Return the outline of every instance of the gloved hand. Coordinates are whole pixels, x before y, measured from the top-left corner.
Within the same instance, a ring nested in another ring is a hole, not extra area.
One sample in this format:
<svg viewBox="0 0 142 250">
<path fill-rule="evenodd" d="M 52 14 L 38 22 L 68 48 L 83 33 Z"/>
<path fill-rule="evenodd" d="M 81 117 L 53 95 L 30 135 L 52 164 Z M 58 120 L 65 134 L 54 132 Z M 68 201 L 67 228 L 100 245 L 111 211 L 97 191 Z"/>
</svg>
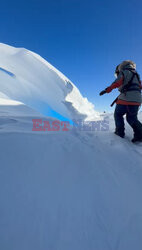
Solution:
<svg viewBox="0 0 142 250">
<path fill-rule="evenodd" d="M 98 94 L 101 96 L 107 93 L 106 90 L 106 89 L 102 91 Z"/>
</svg>

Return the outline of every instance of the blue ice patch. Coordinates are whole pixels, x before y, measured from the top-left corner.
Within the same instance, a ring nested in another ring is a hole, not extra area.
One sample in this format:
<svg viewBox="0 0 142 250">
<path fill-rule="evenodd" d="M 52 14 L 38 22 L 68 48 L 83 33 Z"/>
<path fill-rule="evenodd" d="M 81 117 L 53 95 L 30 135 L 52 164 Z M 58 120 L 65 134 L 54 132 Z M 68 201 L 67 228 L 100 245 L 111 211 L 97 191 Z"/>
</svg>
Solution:
<svg viewBox="0 0 142 250">
<path fill-rule="evenodd" d="M 0 67 L 0 71 L 2 71 L 9 75 L 9 76 L 14 77 L 16 76 L 11 72 Z"/>
</svg>

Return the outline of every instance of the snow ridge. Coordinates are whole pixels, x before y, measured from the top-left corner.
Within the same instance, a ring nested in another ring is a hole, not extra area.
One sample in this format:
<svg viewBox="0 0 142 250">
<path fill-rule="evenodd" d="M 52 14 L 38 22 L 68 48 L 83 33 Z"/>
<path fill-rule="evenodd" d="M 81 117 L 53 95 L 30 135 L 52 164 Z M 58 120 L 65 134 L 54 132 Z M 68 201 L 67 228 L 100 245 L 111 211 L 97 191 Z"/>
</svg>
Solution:
<svg viewBox="0 0 142 250">
<path fill-rule="evenodd" d="M 100 117 L 98 112 L 94 110 L 94 105 L 87 100 L 87 98 L 82 97 L 81 93 L 73 83 L 65 76 L 58 70 L 49 63 L 39 55 L 33 52 L 23 48 L 15 48 L 4 44 L 0 44 L 0 91 L 11 99 L 19 101 L 35 109 L 41 113 L 47 115 L 51 109 L 65 117 L 72 119 L 76 119 L 80 118 L 85 119 L 99 119 Z"/>
</svg>

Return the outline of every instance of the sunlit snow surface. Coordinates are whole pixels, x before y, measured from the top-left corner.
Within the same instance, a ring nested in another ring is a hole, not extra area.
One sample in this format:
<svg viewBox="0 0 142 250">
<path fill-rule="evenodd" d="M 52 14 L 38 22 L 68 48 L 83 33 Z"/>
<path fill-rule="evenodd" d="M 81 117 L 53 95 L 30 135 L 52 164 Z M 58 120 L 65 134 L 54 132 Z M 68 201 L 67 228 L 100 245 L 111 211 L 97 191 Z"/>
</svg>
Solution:
<svg viewBox="0 0 142 250">
<path fill-rule="evenodd" d="M 45 60 L 41 57 L 35 53 L 30 51 L 23 48 L 15 48 L 4 44 L 0 44 L 0 91 L 11 99 L 13 99 L 22 102 L 30 107 L 34 108 L 36 110 L 45 115 L 49 115 L 51 110 L 53 110 L 62 116 L 71 119 L 75 119 L 79 118 L 83 119 L 94 120 L 99 119 L 100 117 L 98 112 L 94 110 L 93 104 L 88 101 L 87 98 L 82 97 L 79 91 L 76 87 L 71 81 L 55 68 Z"/>
<path fill-rule="evenodd" d="M 127 139 L 119 138 L 113 134 L 114 127 L 113 114 L 106 114 L 109 119 L 110 127 L 109 131 L 92 132 L 78 131 L 71 130 L 67 132 L 32 132 L 32 119 L 45 119 L 37 112 L 20 103 L 1 98 L 0 101 L 0 249 L 5 250 L 97 250 L 142 250 L 142 200 L 141 196 L 142 184 L 142 147 L 131 143 L 132 131 L 127 125 L 126 129 Z M 46 117 L 46 119 L 53 120 L 51 117 Z"/>
<path fill-rule="evenodd" d="M 142 250 L 142 200 L 141 196 L 142 184 L 142 145 L 135 145 L 131 144 L 132 132 L 130 127 L 126 124 L 126 139 L 122 139 L 113 134 L 114 128 L 113 114 L 98 114 L 87 100 L 83 98 L 76 87 L 64 76 L 46 61 L 37 55 L 24 49 L 18 49 L 0 44 L 0 249 L 5 250 L 135 250 Z M 109 122 L 109 131 L 79 131 L 71 126 L 69 131 L 45 131 L 37 132 L 32 130 L 33 125 L 32 120 L 37 119 L 54 121 L 53 117 L 41 115 L 50 113 L 51 108 L 61 115 L 70 119 L 75 118 L 86 118 L 96 120 L 106 118 Z M 141 111 L 139 117 L 142 122 Z"/>
</svg>

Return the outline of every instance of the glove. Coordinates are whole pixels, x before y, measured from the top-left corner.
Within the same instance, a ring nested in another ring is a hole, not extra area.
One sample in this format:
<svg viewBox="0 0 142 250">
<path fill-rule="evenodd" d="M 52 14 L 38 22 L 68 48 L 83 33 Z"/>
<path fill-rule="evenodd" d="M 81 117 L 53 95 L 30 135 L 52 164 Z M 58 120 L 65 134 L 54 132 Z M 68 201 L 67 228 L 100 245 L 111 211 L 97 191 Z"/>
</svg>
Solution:
<svg viewBox="0 0 142 250">
<path fill-rule="evenodd" d="M 101 96 L 107 93 L 106 90 L 104 90 L 100 92 L 99 95 Z"/>
</svg>

